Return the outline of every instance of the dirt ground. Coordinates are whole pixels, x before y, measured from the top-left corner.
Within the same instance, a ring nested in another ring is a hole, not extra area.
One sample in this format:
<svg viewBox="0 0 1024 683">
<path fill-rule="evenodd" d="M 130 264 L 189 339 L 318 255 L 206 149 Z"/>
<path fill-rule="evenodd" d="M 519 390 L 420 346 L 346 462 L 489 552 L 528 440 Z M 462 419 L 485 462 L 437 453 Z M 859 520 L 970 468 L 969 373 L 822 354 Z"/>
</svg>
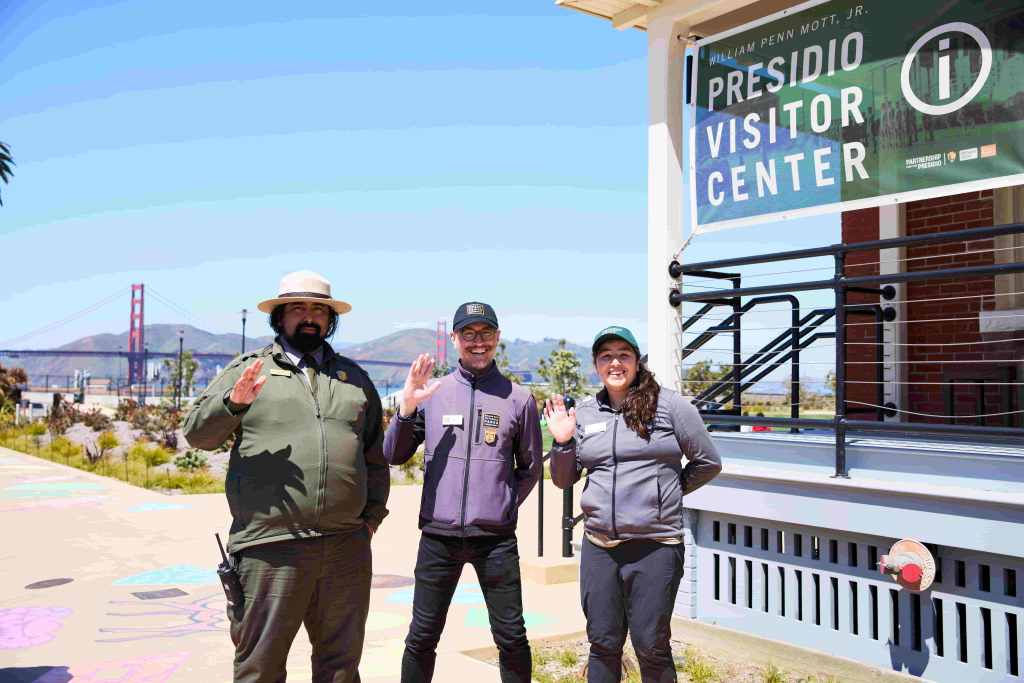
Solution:
<svg viewBox="0 0 1024 683">
<path fill-rule="evenodd" d="M 672 649 L 678 681 L 684 683 L 874 683 L 918 680 L 905 675 L 866 666 L 850 661 L 694 622 L 676 619 L 673 623 Z M 584 634 L 531 642 L 534 669 L 533 678 L 540 683 L 581 683 L 586 681 L 584 669 L 589 651 L 589 644 Z M 623 682 L 639 683 L 640 676 L 631 644 L 626 643 Z M 497 655 L 495 649 L 468 653 L 497 667 Z"/>
</svg>

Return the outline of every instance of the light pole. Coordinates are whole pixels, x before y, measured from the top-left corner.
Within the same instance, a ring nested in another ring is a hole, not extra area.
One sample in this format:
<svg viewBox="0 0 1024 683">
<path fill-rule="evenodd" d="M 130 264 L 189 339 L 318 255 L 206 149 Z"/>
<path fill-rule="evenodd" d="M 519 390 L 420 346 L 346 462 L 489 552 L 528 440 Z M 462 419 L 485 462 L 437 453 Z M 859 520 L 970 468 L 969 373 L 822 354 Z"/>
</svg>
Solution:
<svg viewBox="0 0 1024 683">
<path fill-rule="evenodd" d="M 242 331 L 241 349 L 241 353 L 244 354 L 245 352 L 245 333 L 246 321 L 247 309 L 243 308 L 241 311 Z"/>
<path fill-rule="evenodd" d="M 179 338 L 178 370 L 176 404 L 176 408 L 180 411 L 181 403 L 182 390 L 183 368 L 182 364 L 183 352 L 183 344 L 184 328 L 178 330 Z"/>
</svg>

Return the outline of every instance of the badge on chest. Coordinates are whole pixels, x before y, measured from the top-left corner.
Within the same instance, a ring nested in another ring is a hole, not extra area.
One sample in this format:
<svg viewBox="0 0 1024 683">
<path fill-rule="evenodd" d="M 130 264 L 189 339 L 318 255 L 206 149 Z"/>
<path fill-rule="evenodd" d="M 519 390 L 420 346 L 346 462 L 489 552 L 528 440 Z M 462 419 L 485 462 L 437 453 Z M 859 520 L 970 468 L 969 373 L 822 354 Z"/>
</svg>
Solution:
<svg viewBox="0 0 1024 683">
<path fill-rule="evenodd" d="M 463 415 L 459 414 L 446 414 L 442 416 L 442 426 L 463 426 Z"/>
<path fill-rule="evenodd" d="M 500 415 L 496 413 L 483 413 L 482 417 L 483 433 L 484 442 L 489 445 L 494 445 L 497 441 L 498 431 L 500 424 Z"/>
<path fill-rule="evenodd" d="M 595 423 L 589 424 L 584 427 L 584 436 L 605 432 L 607 429 L 607 422 L 599 422 Z"/>
</svg>

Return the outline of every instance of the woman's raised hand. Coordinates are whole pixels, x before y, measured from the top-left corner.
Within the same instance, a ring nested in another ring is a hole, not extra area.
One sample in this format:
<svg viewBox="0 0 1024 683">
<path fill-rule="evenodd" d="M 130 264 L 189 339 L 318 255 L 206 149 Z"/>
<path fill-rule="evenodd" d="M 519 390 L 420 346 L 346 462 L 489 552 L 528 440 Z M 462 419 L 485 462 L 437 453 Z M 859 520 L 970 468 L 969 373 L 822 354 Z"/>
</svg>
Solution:
<svg viewBox="0 0 1024 683">
<path fill-rule="evenodd" d="M 573 438 L 576 428 L 576 410 L 572 408 L 566 411 L 562 395 L 557 395 L 545 401 L 544 414 L 548 429 L 556 443 L 567 443 Z"/>
<path fill-rule="evenodd" d="M 400 409 L 400 414 L 404 417 L 410 417 L 415 411 L 419 404 L 427 400 L 440 386 L 440 382 L 436 381 L 428 384 L 434 368 L 434 359 L 428 354 L 420 354 L 411 365 L 404 384 Z"/>
</svg>

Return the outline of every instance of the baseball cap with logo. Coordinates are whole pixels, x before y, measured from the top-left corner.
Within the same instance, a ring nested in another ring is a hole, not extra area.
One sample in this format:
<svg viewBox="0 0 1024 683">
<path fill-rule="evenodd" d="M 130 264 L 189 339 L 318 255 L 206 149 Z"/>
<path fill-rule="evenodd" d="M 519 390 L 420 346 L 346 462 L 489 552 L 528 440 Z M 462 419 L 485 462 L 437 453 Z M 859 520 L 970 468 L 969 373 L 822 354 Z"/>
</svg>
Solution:
<svg viewBox="0 0 1024 683">
<path fill-rule="evenodd" d="M 610 339 L 619 339 L 629 344 L 634 350 L 638 358 L 640 357 L 639 346 L 632 332 L 628 328 L 613 325 L 603 329 L 596 334 L 592 346 L 592 353 L 596 353 L 600 345 L 604 342 Z"/>
<path fill-rule="evenodd" d="M 498 329 L 498 323 L 495 311 L 490 305 L 479 302 L 468 302 L 459 306 L 453 317 L 453 332 L 457 332 L 464 327 L 470 324 L 479 323 L 484 323 Z"/>
</svg>

